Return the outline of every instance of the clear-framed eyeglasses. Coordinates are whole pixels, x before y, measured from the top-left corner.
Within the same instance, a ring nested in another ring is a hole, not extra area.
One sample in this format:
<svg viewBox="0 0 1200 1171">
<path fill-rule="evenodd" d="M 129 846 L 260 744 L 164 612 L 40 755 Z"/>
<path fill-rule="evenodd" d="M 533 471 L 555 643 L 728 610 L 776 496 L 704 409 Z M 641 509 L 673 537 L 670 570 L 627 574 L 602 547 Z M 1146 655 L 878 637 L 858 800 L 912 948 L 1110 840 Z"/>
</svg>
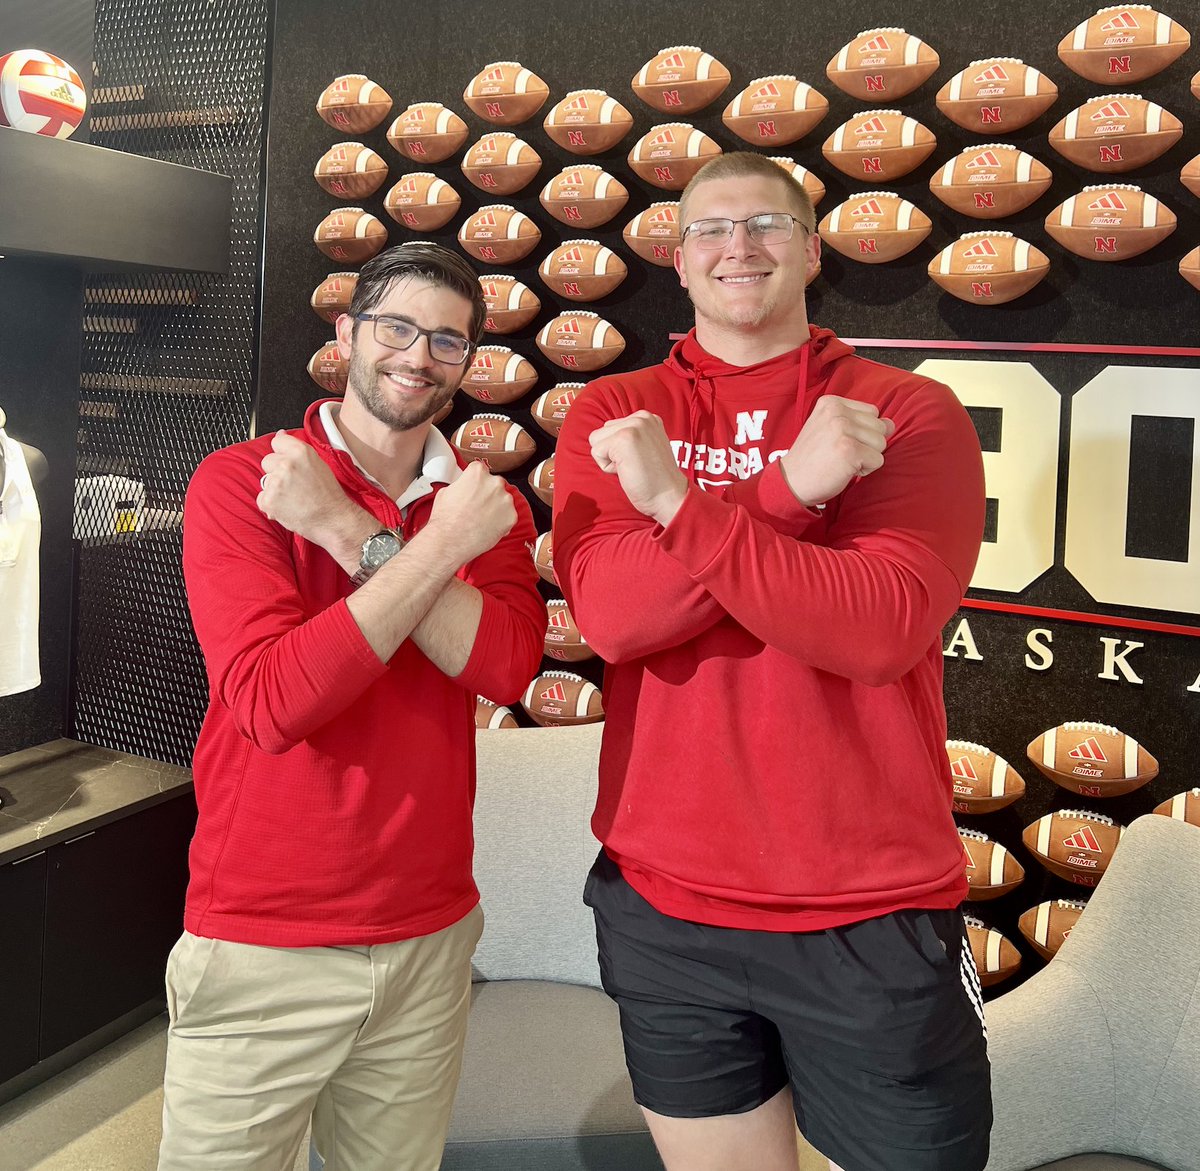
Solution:
<svg viewBox="0 0 1200 1171">
<path fill-rule="evenodd" d="M 457 334 L 421 328 L 404 318 L 370 313 L 355 314 L 356 321 L 370 321 L 373 326 L 373 336 L 377 343 L 390 349 L 405 350 L 411 347 L 420 336 L 426 337 L 431 355 L 437 360 L 446 364 L 461 365 L 471 352 L 471 342 L 466 338 Z"/>
<path fill-rule="evenodd" d="M 694 221 L 684 230 L 683 237 L 694 239 L 698 247 L 705 249 L 721 248 L 730 242 L 737 224 L 745 224 L 750 239 L 757 244 L 775 244 L 787 242 L 793 236 L 794 226 L 801 221 L 788 213 L 777 212 L 759 214 L 746 219 L 706 218 Z"/>
</svg>

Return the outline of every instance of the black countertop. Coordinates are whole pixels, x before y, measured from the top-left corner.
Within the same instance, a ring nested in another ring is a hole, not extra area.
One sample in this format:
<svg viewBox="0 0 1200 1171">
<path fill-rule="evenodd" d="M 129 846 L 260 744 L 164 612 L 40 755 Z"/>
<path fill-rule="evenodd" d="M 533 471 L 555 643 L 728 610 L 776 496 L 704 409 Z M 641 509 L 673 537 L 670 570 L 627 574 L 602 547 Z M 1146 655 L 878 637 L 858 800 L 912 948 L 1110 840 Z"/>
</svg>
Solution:
<svg viewBox="0 0 1200 1171">
<path fill-rule="evenodd" d="M 74 741 L 62 739 L 0 757 L 0 865 L 13 862 L 128 815 L 191 790 L 191 770 Z"/>
</svg>

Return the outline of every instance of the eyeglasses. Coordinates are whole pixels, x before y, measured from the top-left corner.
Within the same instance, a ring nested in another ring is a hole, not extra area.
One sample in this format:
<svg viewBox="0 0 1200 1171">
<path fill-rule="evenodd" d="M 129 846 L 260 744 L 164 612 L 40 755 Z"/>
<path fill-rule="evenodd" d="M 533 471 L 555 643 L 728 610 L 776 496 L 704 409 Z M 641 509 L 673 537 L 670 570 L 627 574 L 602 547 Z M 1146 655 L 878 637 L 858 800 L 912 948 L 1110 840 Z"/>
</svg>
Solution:
<svg viewBox="0 0 1200 1171">
<path fill-rule="evenodd" d="M 795 224 L 800 223 L 797 218 L 787 213 L 763 213 L 745 219 L 737 220 L 726 218 L 706 218 L 695 221 L 684 230 L 683 237 L 693 236 L 699 248 L 712 249 L 723 247 L 731 240 L 737 224 L 745 224 L 750 239 L 757 244 L 773 244 L 786 242 L 792 237 Z"/>
<path fill-rule="evenodd" d="M 397 350 L 409 349 L 421 335 L 427 338 L 430 352 L 435 359 L 444 363 L 456 365 L 462 364 L 471 352 L 472 345 L 469 340 L 459 335 L 440 331 L 423 329 L 403 318 L 369 313 L 355 314 L 355 321 L 372 321 L 374 339 L 380 345 Z"/>
</svg>

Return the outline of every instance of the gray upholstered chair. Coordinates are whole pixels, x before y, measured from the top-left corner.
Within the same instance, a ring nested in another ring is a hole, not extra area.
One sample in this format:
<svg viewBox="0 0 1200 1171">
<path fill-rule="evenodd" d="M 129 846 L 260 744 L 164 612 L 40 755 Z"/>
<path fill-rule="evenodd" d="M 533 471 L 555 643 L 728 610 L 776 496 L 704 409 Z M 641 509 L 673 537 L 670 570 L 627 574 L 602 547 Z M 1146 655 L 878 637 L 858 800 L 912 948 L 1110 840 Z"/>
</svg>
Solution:
<svg viewBox="0 0 1200 1171">
<path fill-rule="evenodd" d="M 475 871 L 487 920 L 475 958 L 475 984 L 464 1066 L 442 1167 L 444 1171 L 659 1171 L 662 1167 L 632 1093 L 624 1063 L 616 1008 L 600 989 L 591 913 L 581 902 L 585 878 L 599 847 L 588 828 L 595 797 L 601 725 L 569 728 L 484 731 L 477 734 L 478 772 Z"/>
<path fill-rule="evenodd" d="M 1121 1171 L 1144 1167 L 1200 1171 L 1200 827 L 1150 814 L 1134 821 L 1089 905 L 1055 959 L 1025 984 L 987 1006 L 996 1118 L 988 1171 Z"/>
</svg>

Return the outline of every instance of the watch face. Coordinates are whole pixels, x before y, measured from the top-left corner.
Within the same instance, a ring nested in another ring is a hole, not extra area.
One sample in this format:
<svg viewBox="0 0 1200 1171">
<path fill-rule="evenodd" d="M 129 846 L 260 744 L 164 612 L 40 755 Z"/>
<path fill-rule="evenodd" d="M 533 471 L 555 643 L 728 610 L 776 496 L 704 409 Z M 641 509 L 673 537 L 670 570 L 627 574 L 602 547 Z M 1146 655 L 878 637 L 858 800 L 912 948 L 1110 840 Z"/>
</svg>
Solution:
<svg viewBox="0 0 1200 1171">
<path fill-rule="evenodd" d="M 374 535 L 366 541 L 362 562 L 365 568 L 377 569 L 397 554 L 403 546 L 401 540 L 394 534 L 390 532 L 382 532 Z"/>
</svg>

